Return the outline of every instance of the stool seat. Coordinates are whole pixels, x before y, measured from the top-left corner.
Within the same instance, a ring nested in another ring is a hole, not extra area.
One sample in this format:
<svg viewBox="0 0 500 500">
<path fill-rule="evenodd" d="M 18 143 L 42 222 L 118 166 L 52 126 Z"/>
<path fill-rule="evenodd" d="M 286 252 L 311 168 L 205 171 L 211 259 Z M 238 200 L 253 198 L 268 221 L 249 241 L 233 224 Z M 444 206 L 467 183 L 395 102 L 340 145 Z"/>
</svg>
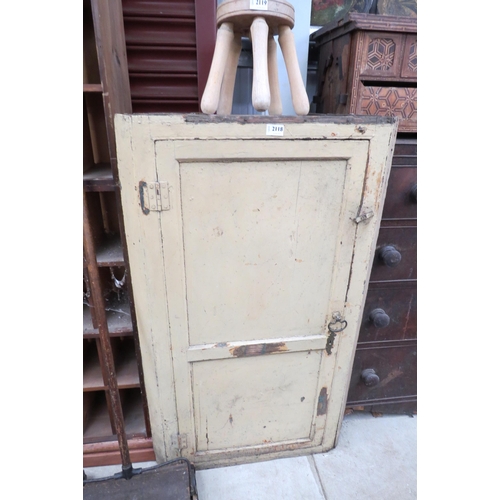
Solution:
<svg viewBox="0 0 500 500">
<path fill-rule="evenodd" d="M 290 86 L 294 110 L 299 115 L 306 115 L 309 111 L 309 102 L 299 67 L 292 30 L 295 20 L 295 12 L 293 6 L 285 0 L 267 0 L 266 10 L 249 8 L 251 0 L 229 0 L 219 5 L 217 12 L 217 38 L 210 71 L 201 103 L 201 111 L 207 114 L 231 114 L 236 73 L 241 47 L 241 36 L 248 36 L 252 41 L 253 63 L 252 104 L 257 111 L 269 111 L 269 114 L 278 115 L 282 113 L 282 107 L 279 87 L 276 43 L 273 36 L 278 35 L 278 41 L 282 50 Z"/>
<path fill-rule="evenodd" d="M 232 22 L 234 31 L 238 31 L 242 32 L 247 36 L 251 25 L 256 16 L 264 18 L 270 29 L 270 34 L 274 35 L 278 35 L 278 27 L 281 25 L 287 25 L 292 29 L 294 26 L 294 7 L 288 2 L 284 0 L 268 0 L 268 10 L 257 10 L 249 8 L 250 0 L 228 0 L 220 5 L 217 10 L 217 28 L 224 22 Z"/>
</svg>

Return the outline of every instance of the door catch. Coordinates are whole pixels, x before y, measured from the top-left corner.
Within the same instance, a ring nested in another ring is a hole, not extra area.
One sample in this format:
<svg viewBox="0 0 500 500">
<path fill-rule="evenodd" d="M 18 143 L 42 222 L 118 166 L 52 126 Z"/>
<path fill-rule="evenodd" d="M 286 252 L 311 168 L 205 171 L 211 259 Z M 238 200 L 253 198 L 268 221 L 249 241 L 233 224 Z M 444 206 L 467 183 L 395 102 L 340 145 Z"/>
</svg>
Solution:
<svg viewBox="0 0 500 500">
<path fill-rule="evenodd" d="M 375 215 L 373 210 L 369 209 L 363 211 L 360 209 L 358 216 L 352 220 L 357 224 L 358 224 L 367 220 L 371 218 Z"/>
<path fill-rule="evenodd" d="M 332 351 L 332 347 L 337 333 L 343 331 L 347 326 L 347 321 L 337 312 L 332 315 L 332 321 L 328 324 L 329 336 L 328 336 L 325 349 L 328 355 L 331 355 Z"/>
</svg>

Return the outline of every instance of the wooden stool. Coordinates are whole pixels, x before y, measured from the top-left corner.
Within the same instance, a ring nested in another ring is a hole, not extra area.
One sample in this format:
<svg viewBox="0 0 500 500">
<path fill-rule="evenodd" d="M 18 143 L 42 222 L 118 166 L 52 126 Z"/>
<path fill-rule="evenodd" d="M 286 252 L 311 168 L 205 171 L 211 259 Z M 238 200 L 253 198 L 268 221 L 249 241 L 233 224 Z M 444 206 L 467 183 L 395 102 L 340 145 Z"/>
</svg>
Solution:
<svg viewBox="0 0 500 500">
<path fill-rule="evenodd" d="M 267 10 L 258 10 L 250 8 L 251 0 L 228 0 L 217 7 L 217 24 L 218 28 L 215 48 L 211 67 L 201 103 L 202 113 L 224 115 L 231 114 L 236 71 L 241 50 L 241 36 L 247 36 L 252 40 L 253 66 L 252 105 L 258 111 L 268 111 L 272 115 L 281 115 L 282 109 L 278 78 L 277 49 L 273 36 L 278 34 L 278 39 L 283 55 L 290 85 L 293 106 L 297 115 L 307 115 L 309 111 L 309 101 L 301 75 L 292 30 L 294 23 L 294 7 L 285 0 L 267 0 Z"/>
</svg>

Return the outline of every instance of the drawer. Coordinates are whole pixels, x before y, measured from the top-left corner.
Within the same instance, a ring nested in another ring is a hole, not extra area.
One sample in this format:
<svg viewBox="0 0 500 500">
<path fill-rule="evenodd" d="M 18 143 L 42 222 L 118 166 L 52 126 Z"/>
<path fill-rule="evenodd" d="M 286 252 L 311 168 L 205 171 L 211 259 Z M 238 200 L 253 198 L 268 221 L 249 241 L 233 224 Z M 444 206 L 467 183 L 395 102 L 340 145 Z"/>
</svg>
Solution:
<svg viewBox="0 0 500 500">
<path fill-rule="evenodd" d="M 380 32 L 375 31 L 373 32 L 366 32 L 363 34 L 362 47 L 362 52 L 360 64 L 360 77 L 366 77 L 399 78 L 401 73 L 401 64 L 403 57 L 405 41 L 406 36 L 400 33 Z"/>
<path fill-rule="evenodd" d="M 382 215 L 382 219 L 417 219 L 417 200 L 416 195 L 417 173 L 417 168 L 394 167 L 393 165 L 389 178 L 387 192 Z"/>
<path fill-rule="evenodd" d="M 397 167 L 417 167 L 417 156 L 415 155 L 398 155 L 394 154 L 392 161 L 392 168 Z"/>
<path fill-rule="evenodd" d="M 358 97 L 355 109 L 355 114 L 361 115 L 380 116 L 394 116 L 399 118 L 398 132 L 417 132 L 417 87 L 411 87 L 382 86 L 372 85 L 366 85 L 360 82 Z"/>
<path fill-rule="evenodd" d="M 417 338 L 417 289 L 416 282 L 403 282 L 391 283 L 384 282 L 369 285 L 359 335 L 358 343 L 387 341 L 392 340 L 408 340 Z"/>
<path fill-rule="evenodd" d="M 401 78 L 417 79 L 417 35 L 407 35 L 406 38 L 401 67 Z"/>
<path fill-rule="evenodd" d="M 365 349 L 358 349 L 356 352 L 347 400 L 347 405 L 360 404 L 367 401 L 372 401 L 413 396 L 417 395 L 417 347 L 416 342 L 410 346 L 394 347 L 384 347 Z M 364 370 L 374 370 L 369 374 Z M 365 375 L 365 380 L 361 377 Z"/>
<path fill-rule="evenodd" d="M 401 157 L 397 164 L 400 165 L 411 165 L 416 166 L 417 148 L 417 139 L 405 139 L 397 138 L 394 149 L 393 162 L 392 164 L 395 165 L 394 160 Z M 403 162 L 404 158 L 408 159 L 408 162 Z"/>
<path fill-rule="evenodd" d="M 380 228 L 370 281 L 403 280 L 415 280 L 417 277 L 417 227 L 413 226 L 399 227 L 384 227 Z"/>
</svg>

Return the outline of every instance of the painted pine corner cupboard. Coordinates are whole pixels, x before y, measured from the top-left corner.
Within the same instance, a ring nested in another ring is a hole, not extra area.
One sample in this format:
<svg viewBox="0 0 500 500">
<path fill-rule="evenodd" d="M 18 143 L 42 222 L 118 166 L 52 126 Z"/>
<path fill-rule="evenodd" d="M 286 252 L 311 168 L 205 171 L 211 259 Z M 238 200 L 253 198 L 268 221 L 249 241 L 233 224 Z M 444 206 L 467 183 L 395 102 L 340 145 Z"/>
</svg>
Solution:
<svg viewBox="0 0 500 500">
<path fill-rule="evenodd" d="M 382 117 L 328 116 L 278 117 L 258 116 L 155 115 L 119 114 L 115 116 L 118 166 L 125 228 L 154 449 L 158 462 L 181 456 L 204 468 L 325 451 L 336 445 L 343 414 L 368 281 L 372 265 L 396 136 L 397 119 Z"/>
</svg>

